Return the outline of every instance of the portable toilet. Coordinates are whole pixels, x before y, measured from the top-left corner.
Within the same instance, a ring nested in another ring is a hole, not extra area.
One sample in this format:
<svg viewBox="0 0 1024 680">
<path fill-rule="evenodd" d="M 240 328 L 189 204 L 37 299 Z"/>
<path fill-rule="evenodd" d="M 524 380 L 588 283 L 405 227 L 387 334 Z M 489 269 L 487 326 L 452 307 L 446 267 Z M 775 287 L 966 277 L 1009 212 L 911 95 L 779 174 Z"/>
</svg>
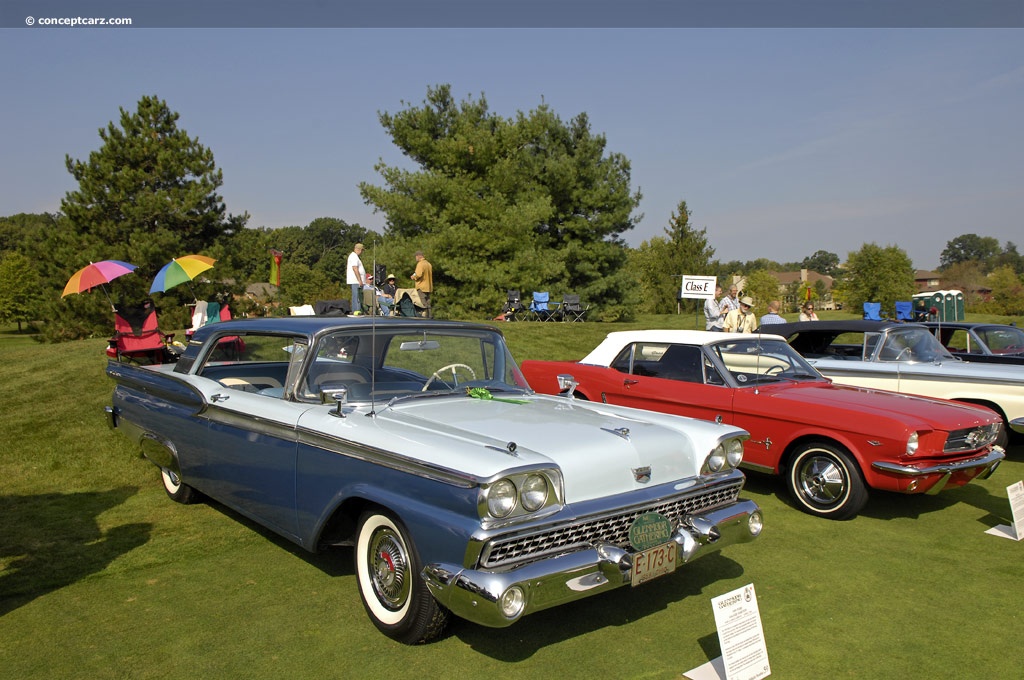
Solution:
<svg viewBox="0 0 1024 680">
<path fill-rule="evenodd" d="M 936 291 L 932 292 L 919 293 L 913 296 L 913 306 L 915 319 L 922 320 L 946 320 L 943 315 L 944 305 L 944 291 Z M 938 312 L 933 319 L 930 311 L 934 307 Z"/>
<path fill-rule="evenodd" d="M 944 295 L 944 304 L 945 316 L 943 320 L 948 321 L 965 321 L 965 312 L 964 297 L 962 292 L 958 290 L 943 291 Z"/>
</svg>

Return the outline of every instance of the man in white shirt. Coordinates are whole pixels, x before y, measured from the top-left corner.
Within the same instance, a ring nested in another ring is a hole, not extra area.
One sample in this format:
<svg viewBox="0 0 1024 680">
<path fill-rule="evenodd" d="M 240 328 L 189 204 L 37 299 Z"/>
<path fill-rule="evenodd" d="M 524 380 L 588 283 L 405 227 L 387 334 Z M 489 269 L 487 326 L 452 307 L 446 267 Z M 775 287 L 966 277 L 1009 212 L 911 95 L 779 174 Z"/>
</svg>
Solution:
<svg viewBox="0 0 1024 680">
<path fill-rule="evenodd" d="M 706 330 L 722 332 L 724 317 L 727 310 L 721 307 L 719 301 L 723 292 L 721 286 L 716 286 L 714 297 L 707 299 L 704 305 L 704 312 L 706 320 Z"/>
<path fill-rule="evenodd" d="M 356 243 L 352 253 L 348 256 L 347 265 L 347 282 L 350 287 L 351 293 L 351 312 L 355 313 L 361 310 L 361 294 L 362 286 L 367 282 L 365 269 L 361 261 L 360 256 L 363 251 L 364 247 L 362 243 Z"/>
</svg>

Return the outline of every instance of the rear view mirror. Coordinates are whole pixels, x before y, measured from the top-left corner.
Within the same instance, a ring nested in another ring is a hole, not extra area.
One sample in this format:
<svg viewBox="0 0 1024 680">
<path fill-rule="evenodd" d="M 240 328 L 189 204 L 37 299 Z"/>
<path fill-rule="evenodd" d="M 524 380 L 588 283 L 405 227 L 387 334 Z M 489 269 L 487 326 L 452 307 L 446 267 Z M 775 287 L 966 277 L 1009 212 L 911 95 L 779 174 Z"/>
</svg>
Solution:
<svg viewBox="0 0 1024 680">
<path fill-rule="evenodd" d="M 440 344 L 438 341 L 430 340 L 423 340 L 421 341 L 410 341 L 401 343 L 399 347 L 401 351 L 414 351 L 435 350 L 440 349 Z"/>
</svg>

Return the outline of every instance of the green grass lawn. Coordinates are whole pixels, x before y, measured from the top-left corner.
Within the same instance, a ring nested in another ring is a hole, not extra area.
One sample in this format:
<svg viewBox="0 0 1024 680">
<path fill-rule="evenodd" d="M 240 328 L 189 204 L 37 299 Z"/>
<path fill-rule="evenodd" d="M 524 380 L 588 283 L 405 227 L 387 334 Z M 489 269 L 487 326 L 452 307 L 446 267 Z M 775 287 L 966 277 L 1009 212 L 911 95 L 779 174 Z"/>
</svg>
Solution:
<svg viewBox="0 0 1024 680">
<path fill-rule="evenodd" d="M 123 436 L 107 429 L 102 413 L 113 385 L 105 376 L 104 340 L 42 345 L 0 332 L 0 432 L 0 669 L 8 678 L 504 678 L 674 678 L 720 654 L 710 599 L 751 582 L 757 590 L 773 678 L 1018 678 L 1024 659 L 1017 640 L 1022 622 L 1024 544 L 986 535 L 983 530 L 1011 519 L 1005 487 L 1024 478 L 1024 447 L 1015 447 L 993 478 L 934 497 L 874 494 L 863 514 L 848 523 L 815 519 L 792 508 L 779 480 L 750 475 L 745 495 L 764 507 L 767 527 L 761 539 L 699 560 L 673 576 L 533 615 L 506 629 L 487 629 L 457 620 L 441 641 L 423 647 L 404 647 L 378 634 L 361 609 L 348 548 L 313 556 L 215 504 L 181 506 L 166 499 L 154 467 L 139 458 Z M 646 317 L 629 325 L 501 323 L 518 360 L 582 358 L 609 330 L 649 327 L 694 327 L 693 316 Z"/>
</svg>

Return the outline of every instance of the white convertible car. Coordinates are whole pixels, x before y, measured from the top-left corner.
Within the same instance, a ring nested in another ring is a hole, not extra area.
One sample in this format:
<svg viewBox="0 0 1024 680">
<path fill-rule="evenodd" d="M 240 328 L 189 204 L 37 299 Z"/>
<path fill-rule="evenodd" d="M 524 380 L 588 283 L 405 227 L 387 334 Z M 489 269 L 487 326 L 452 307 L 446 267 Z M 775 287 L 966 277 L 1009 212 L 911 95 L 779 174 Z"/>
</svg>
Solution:
<svg viewBox="0 0 1024 680">
<path fill-rule="evenodd" d="M 852 320 L 799 322 L 769 326 L 771 333 L 781 335 L 821 373 L 839 383 L 947 399 L 989 407 L 1001 415 L 1007 428 L 1017 433 L 1024 433 L 1024 366 L 984 364 L 959 360 L 943 347 L 928 328 L 920 324 Z"/>
</svg>

